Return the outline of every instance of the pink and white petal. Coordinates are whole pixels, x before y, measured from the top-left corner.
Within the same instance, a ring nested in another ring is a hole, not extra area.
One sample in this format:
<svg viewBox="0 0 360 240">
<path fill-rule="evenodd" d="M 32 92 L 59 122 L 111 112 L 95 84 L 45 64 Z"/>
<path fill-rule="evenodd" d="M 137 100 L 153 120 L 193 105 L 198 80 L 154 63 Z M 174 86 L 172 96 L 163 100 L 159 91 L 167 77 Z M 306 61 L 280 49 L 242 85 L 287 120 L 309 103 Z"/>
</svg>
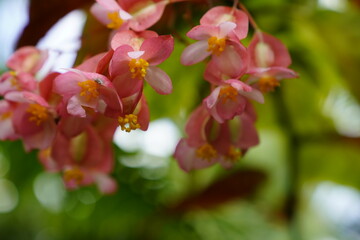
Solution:
<svg viewBox="0 0 360 240">
<path fill-rule="evenodd" d="M 167 95 L 165 94 L 170 94 L 172 91 L 172 83 L 170 78 L 164 71 L 157 67 L 152 66 L 148 66 L 146 75 L 144 78 L 155 91 L 160 94 Z"/>
<path fill-rule="evenodd" d="M 71 116 L 67 116 L 65 117 L 63 116 L 58 124 L 58 131 L 62 133 L 66 138 L 72 138 L 84 131 L 84 130 L 90 122 L 91 118 L 87 118 Z"/>
<path fill-rule="evenodd" d="M 6 119 L 0 118 L 0 140 L 14 140 L 18 138 L 18 136 L 15 132 L 11 118 L 10 117 L 8 118 L 4 118 Z"/>
<path fill-rule="evenodd" d="M 203 60 L 207 57 L 211 55 L 211 51 L 207 51 L 208 47 L 208 43 L 206 40 L 202 40 L 194 43 L 186 47 L 182 53 L 181 58 L 181 63 L 186 66 L 195 64 Z"/>
<path fill-rule="evenodd" d="M 66 98 L 74 95 L 80 92 L 82 88 L 77 84 L 80 82 L 87 80 L 84 76 L 76 72 L 70 71 L 63 74 L 62 74 L 55 78 L 53 87 L 53 91 Z"/>
<path fill-rule="evenodd" d="M 250 68 L 259 67 L 271 67 L 275 66 L 288 67 L 291 63 L 291 58 L 285 45 L 278 39 L 268 34 L 258 31 L 254 36 L 250 43 L 248 48 L 250 60 Z M 264 66 L 263 62 L 267 64 Z"/>
<path fill-rule="evenodd" d="M 115 88 L 117 93 L 120 98 L 124 98 L 132 95 L 139 91 L 142 87 L 143 85 L 143 81 L 137 78 L 131 78 L 131 74 L 129 70 L 127 72 L 121 75 L 117 75 L 113 80 L 113 85 Z"/>
<path fill-rule="evenodd" d="M 220 123 L 224 122 L 224 121 L 232 119 L 237 115 L 239 115 L 243 113 L 247 102 L 245 98 L 241 96 L 238 95 L 238 96 L 235 101 L 229 100 L 223 103 L 222 101 L 219 101 L 216 107 L 218 115 L 220 116 L 222 120 Z"/>
<path fill-rule="evenodd" d="M 100 22 L 105 25 L 106 25 L 111 22 L 110 21 L 107 15 L 110 11 L 103 6 L 98 3 L 95 3 L 91 6 L 90 11 L 95 18 Z"/>
<path fill-rule="evenodd" d="M 47 101 L 49 101 L 54 94 L 53 89 L 54 82 L 55 78 L 59 76 L 61 74 L 57 72 L 50 72 L 39 84 L 39 88 L 40 96 L 41 96 Z"/>
<path fill-rule="evenodd" d="M 147 29 L 153 25 L 160 19 L 162 15 L 166 5 L 166 1 L 162 1 L 154 3 L 153 1 L 147 1 L 146 3 L 147 5 L 140 7 L 142 8 L 137 8 L 133 7 L 132 9 L 138 9 L 134 11 L 128 10 L 129 14 L 134 18 L 128 20 L 130 28 L 136 31 L 143 31 Z"/>
<path fill-rule="evenodd" d="M 205 129 L 206 124 L 208 123 L 210 119 L 210 115 L 208 111 L 205 106 L 201 105 L 193 111 L 188 120 L 185 127 L 185 131 L 189 137 L 188 142 L 189 146 L 199 146 L 205 143 L 206 138 Z"/>
<path fill-rule="evenodd" d="M 74 96 L 73 96 L 68 100 L 67 107 L 66 106 L 67 111 L 70 115 L 85 118 L 86 116 L 86 112 L 81 105 L 82 104 L 78 97 L 76 95 Z"/>
<path fill-rule="evenodd" d="M 264 97 L 262 93 L 256 89 L 248 85 L 241 81 L 235 79 L 231 79 L 226 81 L 226 83 L 230 84 L 233 87 L 238 90 L 238 91 L 241 95 L 253 100 L 254 100 L 260 103 L 264 103 Z"/>
<path fill-rule="evenodd" d="M 208 109 L 209 107 L 209 109 L 214 107 L 218 101 L 219 94 L 221 90 L 221 86 L 220 86 L 216 88 L 215 88 L 208 97 L 206 97 L 203 101 L 203 102 Z"/>
<path fill-rule="evenodd" d="M 181 139 L 176 147 L 175 151 L 174 156 L 177 160 L 180 167 L 182 169 L 187 172 L 188 172 L 195 169 L 202 169 L 208 167 L 216 163 L 217 159 L 215 158 L 209 161 L 201 159 L 196 156 L 196 149 L 192 147 L 188 146 L 187 139 Z"/>
<path fill-rule="evenodd" d="M 212 55 L 212 57 L 211 61 L 215 62 L 214 63 L 214 66 L 218 68 L 220 72 L 224 74 L 232 77 L 237 78 L 243 75 L 246 71 L 248 62 L 246 49 L 242 44 L 235 42 L 231 41 L 227 41 L 227 44 L 224 50 L 219 56 L 215 55 Z"/>
<path fill-rule="evenodd" d="M 141 100 L 139 103 L 134 112 L 138 117 L 138 122 L 140 125 L 140 129 L 144 131 L 146 131 L 148 128 L 150 120 L 150 113 L 148 105 L 144 95 L 143 94 Z"/>
<path fill-rule="evenodd" d="M 29 151 L 33 149 L 39 149 L 41 150 L 46 149 L 51 146 L 52 143 L 54 139 L 56 132 L 56 125 L 53 119 L 47 120 L 49 121 L 44 122 L 42 131 L 40 131 L 31 135 L 22 136 L 23 141 L 25 148 L 26 151 Z"/>
<path fill-rule="evenodd" d="M 18 49 L 9 59 L 6 64 L 10 69 L 20 72 L 26 72 L 34 74 L 40 69 L 46 60 L 48 56 L 48 55 L 47 51 L 43 51 L 31 46 L 26 46 Z"/>
<path fill-rule="evenodd" d="M 186 35 L 190 38 L 196 40 L 206 40 L 213 36 L 218 37 L 219 35 L 219 27 L 215 26 L 207 25 L 198 25 L 191 29 Z"/>
<path fill-rule="evenodd" d="M 94 179 L 98 188 L 99 188 L 99 191 L 104 194 L 111 194 L 115 192 L 116 192 L 118 186 L 116 181 L 107 175 L 105 174 L 96 173 L 95 175 L 94 173 Z"/>
<path fill-rule="evenodd" d="M 219 26 L 219 33 L 218 37 L 220 38 L 224 38 L 232 31 L 236 28 L 236 24 L 234 22 L 230 22 L 226 21 L 227 22 L 220 23 Z"/>
<path fill-rule="evenodd" d="M 115 50 L 109 67 L 110 76 L 113 78 L 119 75 L 129 72 L 129 66 L 128 64 L 131 59 L 128 55 L 128 52 L 131 52 L 135 50 L 129 45 L 122 45 Z"/>
<path fill-rule="evenodd" d="M 144 59 L 149 62 L 150 66 L 157 65 L 161 63 L 168 58 L 171 54 L 174 48 L 174 40 L 172 36 L 170 35 L 165 35 L 157 37 L 146 39 L 141 46 L 140 50 L 146 51 L 142 57 Z"/>
<path fill-rule="evenodd" d="M 133 31 L 129 30 L 124 30 L 126 31 L 121 31 L 116 33 L 111 40 L 111 48 L 114 50 L 123 45 L 129 45 L 136 49 L 135 46 L 133 46 L 134 39 L 138 39 L 138 35 Z"/>
<path fill-rule="evenodd" d="M 75 68 L 81 71 L 90 72 L 96 72 L 98 65 L 99 61 L 107 54 L 105 53 L 102 53 L 98 54 L 85 60 L 85 61 Z"/>
<path fill-rule="evenodd" d="M 238 136 L 235 143 L 235 146 L 243 149 L 247 149 L 256 145 L 259 143 L 259 139 L 256 128 L 255 128 L 253 120 L 246 114 L 242 114 L 242 115 L 235 119 L 233 120 L 238 121 L 240 121 L 240 128 L 234 131 L 238 131 Z"/>
<path fill-rule="evenodd" d="M 96 2 L 105 8 L 110 11 L 117 11 L 121 9 L 117 2 L 114 0 L 96 0 Z"/>
<path fill-rule="evenodd" d="M 236 76 L 228 76 L 222 73 L 216 66 L 214 62 L 215 61 L 210 61 L 207 65 L 204 74 L 204 79 L 209 82 L 216 85 L 220 85 L 224 84 L 224 80 L 234 77 L 238 77 Z"/>
</svg>

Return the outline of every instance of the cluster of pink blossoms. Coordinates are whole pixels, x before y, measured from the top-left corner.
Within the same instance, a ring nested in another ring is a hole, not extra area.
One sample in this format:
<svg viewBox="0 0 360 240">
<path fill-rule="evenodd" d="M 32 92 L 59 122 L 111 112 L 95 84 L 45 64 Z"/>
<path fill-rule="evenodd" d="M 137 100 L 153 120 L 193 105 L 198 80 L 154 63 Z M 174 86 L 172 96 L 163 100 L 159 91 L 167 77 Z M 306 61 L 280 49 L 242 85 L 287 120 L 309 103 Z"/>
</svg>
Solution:
<svg viewBox="0 0 360 240">
<path fill-rule="evenodd" d="M 113 29 L 109 43 L 109 51 L 91 57 L 75 68 L 69 69 L 64 73 L 52 72 L 40 80 L 35 77 L 46 61 L 48 53 L 29 46 L 18 49 L 7 62 L 9 71 L 3 74 L 0 79 L 0 140 L 21 139 L 27 151 L 38 148 L 40 161 L 48 172 L 61 172 L 66 186 L 71 189 L 96 183 L 102 193 L 112 193 L 117 189 L 116 181 L 109 176 L 113 169 L 114 163 L 112 148 L 113 135 L 119 125 L 123 131 L 129 132 L 137 129 L 146 130 L 149 124 L 150 114 L 143 91 L 144 80 L 159 94 L 170 94 L 173 86 L 168 75 L 157 66 L 169 57 L 173 50 L 174 42 L 170 35 L 159 36 L 156 32 L 147 30 L 159 20 L 167 4 L 175 1 L 165 0 L 97 0 L 90 10 L 94 16 L 108 28 Z M 189 37 L 199 41 L 188 46 L 182 54 L 181 61 L 184 65 L 195 64 L 209 57 L 204 77 L 211 85 L 212 92 L 192 114 L 186 126 L 187 138 L 181 140 L 176 148 L 175 157 L 184 171 L 206 167 L 218 162 L 226 168 L 230 167 L 251 147 L 259 143 L 254 123 L 257 117 L 250 101 L 264 102 L 262 92 L 267 92 L 278 86 L 281 79 L 296 77 L 296 73 L 288 68 L 291 60 L 285 46 L 276 38 L 256 30 L 250 45 L 246 48 L 239 42 L 247 36 L 249 20 L 247 14 L 235 8 L 218 6 L 211 9 L 201 18 L 200 25 L 187 32 Z"/>
<path fill-rule="evenodd" d="M 174 41 L 170 35 L 159 36 L 156 32 L 146 30 L 159 20 L 168 1 L 157 1 L 137 0 L 129 1 L 97 0 L 91 9 L 92 14 L 112 30 L 108 52 L 102 53 L 88 59 L 80 65 L 64 73 L 52 72 L 42 79 L 36 79 L 36 75 L 47 59 L 47 52 L 29 46 L 18 49 L 7 62 L 7 66 L 10 70 L 2 75 L 0 81 L 0 140 L 21 139 L 27 151 L 39 149 L 39 158 L 46 170 L 53 172 L 61 172 L 66 186 L 70 189 L 95 183 L 102 193 L 112 193 L 117 189 L 116 181 L 109 176 L 113 169 L 114 163 L 112 144 L 113 135 L 119 125 L 126 133 L 136 129 L 147 130 L 149 123 L 149 111 L 143 91 L 144 80 L 159 94 L 170 94 L 172 90 L 171 80 L 165 72 L 156 66 L 168 58 L 173 51 Z"/>
<path fill-rule="evenodd" d="M 255 26 L 255 32 L 247 49 L 240 41 L 248 36 L 249 16 L 235 7 L 218 6 L 211 9 L 200 19 L 200 25 L 194 27 L 187 33 L 188 37 L 198 41 L 185 48 L 180 59 L 183 65 L 192 65 L 210 57 L 205 70 L 204 79 L 211 84 L 211 92 L 194 111 L 187 122 L 185 131 L 188 137 L 181 139 L 178 144 L 174 155 L 182 169 L 186 171 L 205 168 L 219 162 L 225 169 L 233 166 L 249 148 L 258 144 L 259 140 L 255 126 L 256 114 L 250 100 L 264 103 L 263 93 L 271 91 L 276 87 L 280 85 L 279 80 L 286 78 L 294 78 L 298 75 L 288 67 L 291 63 L 291 59 L 286 48 L 279 40 L 274 37 L 262 32 Z"/>
</svg>

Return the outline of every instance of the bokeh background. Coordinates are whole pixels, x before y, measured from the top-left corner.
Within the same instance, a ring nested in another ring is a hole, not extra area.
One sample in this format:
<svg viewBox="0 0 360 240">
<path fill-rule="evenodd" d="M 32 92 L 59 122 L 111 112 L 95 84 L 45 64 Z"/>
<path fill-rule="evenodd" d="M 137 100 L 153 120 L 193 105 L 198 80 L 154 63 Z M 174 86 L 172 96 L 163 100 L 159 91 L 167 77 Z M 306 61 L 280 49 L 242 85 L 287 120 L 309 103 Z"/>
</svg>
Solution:
<svg viewBox="0 0 360 240">
<path fill-rule="evenodd" d="M 180 170 L 172 156 L 177 141 L 184 135 L 183 129 L 189 114 L 209 92 L 209 86 L 202 78 L 205 63 L 185 68 L 180 63 L 180 54 L 189 40 L 184 35 L 198 20 L 209 7 L 208 2 L 196 1 L 181 2 L 168 6 L 162 19 L 153 29 L 163 34 L 173 34 L 176 40 L 175 50 L 169 59 L 160 66 L 172 77 L 175 92 L 168 96 L 159 96 L 147 85 L 145 92 L 150 106 L 152 122 L 148 132 L 116 133 L 114 140 L 116 166 L 113 176 L 119 183 L 118 193 L 108 196 L 101 196 L 94 186 L 68 192 L 64 187 L 60 175 L 44 172 L 36 157 L 36 152 L 25 153 L 21 142 L 0 142 L 0 240 L 30 239 L 43 240 L 82 239 L 138 239 L 165 240 L 200 239 L 213 240 L 226 239 L 261 240 L 360 240 L 360 13 L 360 0 L 243 0 L 244 4 L 262 30 L 280 38 L 288 47 L 294 63 L 290 67 L 299 73 L 300 78 L 281 81 L 281 88 L 266 95 L 266 104 L 255 104 L 258 115 L 257 127 L 261 141 L 259 145 L 250 150 L 233 170 L 225 170 L 218 166 L 188 174 Z M 6 71 L 5 62 L 17 46 L 30 45 L 50 49 L 51 57 L 43 72 L 53 69 L 61 71 L 96 53 L 106 50 L 109 32 L 87 13 L 92 0 L 0 0 L 0 72 Z M 213 5 L 232 5 L 232 1 L 211 1 Z"/>
</svg>

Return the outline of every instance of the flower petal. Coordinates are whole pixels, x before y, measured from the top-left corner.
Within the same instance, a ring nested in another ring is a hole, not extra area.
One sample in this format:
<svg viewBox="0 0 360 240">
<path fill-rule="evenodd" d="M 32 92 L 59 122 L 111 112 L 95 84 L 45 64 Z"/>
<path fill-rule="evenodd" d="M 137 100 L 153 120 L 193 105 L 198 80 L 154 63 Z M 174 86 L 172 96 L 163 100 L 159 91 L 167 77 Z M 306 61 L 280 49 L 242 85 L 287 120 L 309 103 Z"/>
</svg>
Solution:
<svg viewBox="0 0 360 240">
<path fill-rule="evenodd" d="M 207 51 L 208 47 L 208 45 L 207 41 L 203 40 L 194 43 L 186 47 L 182 53 L 181 58 L 181 63 L 184 65 L 192 65 L 199 62 L 203 60 L 207 57 L 211 55 L 211 51 Z"/>
<path fill-rule="evenodd" d="M 162 36 L 146 39 L 141 46 L 141 50 L 145 51 L 145 52 L 142 58 L 148 61 L 150 65 L 150 66 L 155 65 L 157 65 L 161 63 L 169 57 L 173 50 L 174 46 L 174 40 L 172 36 L 170 35 L 164 35 Z"/>
<path fill-rule="evenodd" d="M 148 66 L 146 75 L 144 79 L 148 82 L 157 93 L 167 95 L 165 94 L 170 94 L 172 91 L 172 83 L 170 78 L 164 71 L 157 67 Z"/>
</svg>

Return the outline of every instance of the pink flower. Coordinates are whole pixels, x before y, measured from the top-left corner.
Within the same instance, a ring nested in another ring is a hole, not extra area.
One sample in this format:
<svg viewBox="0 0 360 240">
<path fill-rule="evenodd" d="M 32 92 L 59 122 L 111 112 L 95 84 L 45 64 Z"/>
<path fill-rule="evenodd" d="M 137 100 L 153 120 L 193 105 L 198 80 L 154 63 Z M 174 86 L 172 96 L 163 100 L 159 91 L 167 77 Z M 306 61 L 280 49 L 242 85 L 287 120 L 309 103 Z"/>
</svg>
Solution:
<svg viewBox="0 0 360 240">
<path fill-rule="evenodd" d="M 221 123 L 243 113 L 248 102 L 248 99 L 252 99 L 261 103 L 265 102 L 264 101 L 263 95 L 257 90 L 238 80 L 234 79 L 229 79 L 221 85 L 213 90 L 211 94 L 206 98 L 203 101 L 204 106 L 206 107 L 211 115 L 217 122 Z"/>
<path fill-rule="evenodd" d="M 62 96 L 68 113 L 74 116 L 83 117 L 87 117 L 87 110 L 91 109 L 104 114 L 110 117 L 116 117 L 120 115 L 122 111 L 122 104 L 111 82 L 105 76 L 95 73 L 79 71 L 74 69 L 70 71 L 60 75 L 55 79 L 53 88 L 55 92 Z"/>
<path fill-rule="evenodd" d="M 4 96 L 7 93 L 13 91 L 34 91 L 38 85 L 34 76 L 40 69 L 42 67 L 48 56 L 47 50 L 46 52 L 30 46 L 19 48 L 11 57 L 10 57 L 6 64 L 11 70 L 3 74 L 0 79 L 0 95 Z"/>
<path fill-rule="evenodd" d="M 91 11 L 94 16 L 101 22 L 109 28 L 114 29 L 118 29 L 122 30 L 131 29 L 135 31 L 142 31 L 150 27 L 156 23 L 161 17 L 166 5 L 171 2 L 168 0 L 128 0 L 124 1 L 106 0 L 96 0 L 97 2 L 92 6 Z"/>
<path fill-rule="evenodd" d="M 31 46 L 24 46 L 26 47 L 19 48 L 9 59 L 6 64 L 8 68 L 9 68 L 18 73 L 20 72 L 24 72 L 28 73 L 33 74 L 37 73 L 43 65 L 46 60 L 48 56 L 48 52 L 47 51 L 43 51 Z"/>
<path fill-rule="evenodd" d="M 16 133 L 21 137 L 24 142 L 25 148 L 28 151 L 32 149 L 44 149 L 48 147 L 51 143 L 54 137 L 56 130 L 56 125 L 54 119 L 54 112 L 46 101 L 42 97 L 30 92 L 23 91 L 21 92 L 10 92 L 5 95 L 5 99 L 10 102 L 16 104 L 12 113 L 12 122 Z"/>
<path fill-rule="evenodd" d="M 279 80 L 286 78 L 293 78 L 297 77 L 297 73 L 287 67 L 291 64 L 291 59 L 286 47 L 279 40 L 272 36 L 262 32 L 257 31 L 254 36 L 248 48 L 249 56 L 249 65 L 248 74 L 250 74 L 249 83 L 257 82 L 257 85 L 262 92 L 266 92 L 271 91 L 276 87 L 280 85 Z"/>
<path fill-rule="evenodd" d="M 23 91 L 21 90 L 29 91 L 33 91 L 37 88 L 37 83 L 33 75 L 29 73 L 25 72 L 20 72 L 18 73 L 14 71 L 8 71 L 10 72 L 5 72 L 0 78 L 0 95 L 4 96 L 7 93 L 13 91 Z"/>
<path fill-rule="evenodd" d="M 14 140 L 20 137 L 15 133 L 15 132 L 12 120 L 13 113 L 14 107 L 9 101 L 5 100 L 0 100 L 0 140 Z"/>
<path fill-rule="evenodd" d="M 123 10 L 115 0 L 96 0 L 96 3 L 92 6 L 90 11 L 91 11 L 94 16 L 102 23 L 111 29 L 123 29 L 128 27 L 128 25 L 127 21 L 133 17 L 127 12 Z"/>
<path fill-rule="evenodd" d="M 62 171 L 65 184 L 68 189 L 75 189 L 81 186 L 87 186 L 96 183 L 99 189 L 103 193 L 108 194 L 116 191 L 117 185 L 115 181 L 107 175 L 113 170 L 114 159 L 113 161 L 112 144 L 112 137 L 117 125 L 115 120 L 105 120 L 103 119 L 97 122 L 96 128 L 89 125 L 85 128 L 85 131 L 75 137 L 69 139 L 65 137 L 60 133 L 57 134 L 51 147 L 38 153 L 40 160 L 48 171 L 56 172 Z"/>
<path fill-rule="evenodd" d="M 230 76 L 238 77 L 245 73 L 247 66 L 247 55 L 246 48 L 235 39 L 233 38 L 231 33 L 238 26 L 232 22 L 221 22 L 218 26 L 206 25 L 207 26 L 201 25 L 195 27 L 188 32 L 186 36 L 199 41 L 186 47 L 181 56 L 181 63 L 185 65 L 191 65 L 199 62 L 211 55 L 212 57 L 210 65 L 219 71 Z"/>
<path fill-rule="evenodd" d="M 233 30 L 233 34 L 237 37 L 238 40 L 244 39 L 247 35 L 249 22 L 248 17 L 244 12 L 238 9 L 224 6 L 218 6 L 212 8 L 204 14 L 202 18 L 200 20 L 200 24 L 203 25 L 212 25 L 217 26 L 225 22 L 232 22 L 236 24 L 236 26 Z"/>
<path fill-rule="evenodd" d="M 119 89 L 124 87 L 130 91 L 140 85 L 143 80 L 147 81 L 154 89 L 154 90 L 160 94 L 168 94 L 172 92 L 172 84 L 168 75 L 159 68 L 154 66 L 159 64 L 169 57 L 173 49 L 174 42 L 172 37 L 168 35 L 164 36 L 152 37 L 144 40 L 138 50 L 129 45 L 122 45 L 115 50 L 113 57 L 110 63 L 110 76 L 112 77 L 115 88 L 119 92 L 124 92 L 124 90 Z"/>
<path fill-rule="evenodd" d="M 228 120 L 221 124 L 217 122 L 211 117 L 206 109 L 202 106 L 199 107 L 192 113 L 186 126 L 186 132 L 189 138 L 181 139 L 176 148 L 174 156 L 183 170 L 187 172 L 196 169 L 200 169 L 208 167 L 218 162 L 225 168 L 230 168 L 238 161 L 247 150 L 249 148 L 258 144 L 259 140 L 256 130 L 254 126 L 255 117 L 253 114 L 252 106 L 248 102 L 242 114 L 238 115 L 231 120 Z"/>
</svg>

